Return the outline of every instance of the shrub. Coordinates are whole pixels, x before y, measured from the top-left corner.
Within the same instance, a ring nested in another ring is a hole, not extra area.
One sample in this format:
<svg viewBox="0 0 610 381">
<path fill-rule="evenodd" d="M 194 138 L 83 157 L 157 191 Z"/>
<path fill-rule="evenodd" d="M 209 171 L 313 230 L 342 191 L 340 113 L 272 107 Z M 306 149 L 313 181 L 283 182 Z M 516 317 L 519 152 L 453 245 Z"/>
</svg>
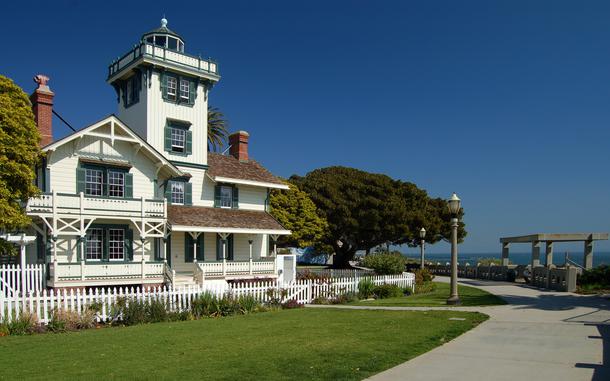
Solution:
<svg viewBox="0 0 610 381">
<path fill-rule="evenodd" d="M 298 301 L 294 299 L 291 299 L 281 304 L 283 310 L 284 309 L 289 309 L 302 308 L 304 304 L 298 303 Z"/>
<path fill-rule="evenodd" d="M 348 292 L 339 295 L 330 301 L 333 304 L 347 304 L 353 302 L 358 301 L 358 297 L 356 293 L 352 292 Z"/>
<path fill-rule="evenodd" d="M 431 274 L 427 268 L 422 268 L 424 269 L 418 269 L 414 272 L 415 276 L 415 282 L 416 286 L 420 286 L 424 284 L 426 282 L 430 282 L 434 279 L 434 275 Z"/>
<path fill-rule="evenodd" d="M 219 316 L 230 316 L 235 315 L 241 313 L 241 307 L 239 304 L 238 300 L 228 293 L 218 300 L 218 310 Z"/>
<path fill-rule="evenodd" d="M 330 300 L 327 298 L 322 296 L 318 296 L 312 300 L 312 304 L 325 305 L 326 305 L 330 304 Z"/>
<path fill-rule="evenodd" d="M 6 324 L 6 329 L 9 335 L 28 335 L 36 332 L 38 328 L 38 319 L 35 314 L 31 314 L 27 311 L 25 311 L 20 314 L 18 318 L 12 318 L 14 319 Z"/>
<path fill-rule="evenodd" d="M 327 282 L 331 279 L 330 278 L 329 276 L 324 274 L 320 274 L 307 269 L 304 270 L 297 273 L 297 280 L 312 280 L 320 282 L 320 283 Z"/>
<path fill-rule="evenodd" d="M 606 265 L 602 265 L 595 268 L 588 270 L 583 271 L 583 273 L 578 277 L 577 281 L 580 286 L 586 289 L 610 289 L 610 267 Z"/>
<path fill-rule="evenodd" d="M 208 317 L 219 316 L 219 311 L 218 298 L 214 295 L 207 292 L 202 294 L 198 298 L 194 299 L 191 305 L 191 312 L 195 318 Z"/>
<path fill-rule="evenodd" d="M 160 300 L 156 299 L 157 300 L 152 300 L 146 304 L 146 318 L 147 322 L 152 322 L 150 323 L 159 322 L 163 322 L 168 320 L 168 314 L 166 306 L 164 302 Z"/>
<path fill-rule="evenodd" d="M 362 266 L 375 270 L 376 273 L 380 275 L 392 275 L 401 274 L 405 269 L 406 260 L 404 256 L 397 252 L 387 253 L 389 252 L 382 252 L 365 256 L 362 261 Z"/>
<path fill-rule="evenodd" d="M 384 284 L 377 286 L 375 286 L 374 291 L 375 296 L 380 299 L 396 297 L 399 297 L 404 295 L 401 287 L 393 284 Z"/>
<path fill-rule="evenodd" d="M 424 283 L 420 285 L 416 285 L 415 290 L 415 294 L 421 294 L 430 293 L 436 290 L 436 284 L 432 282 L 422 282 Z"/>
<path fill-rule="evenodd" d="M 167 321 L 171 322 L 192 320 L 195 318 L 194 317 L 190 311 L 183 311 L 181 312 L 168 312 L 167 315 Z"/>
<path fill-rule="evenodd" d="M 281 307 L 281 301 L 287 297 L 288 293 L 289 292 L 285 289 L 268 288 L 266 292 L 266 295 L 268 299 L 267 305 L 271 307 Z"/>
<path fill-rule="evenodd" d="M 148 322 L 147 311 L 147 305 L 145 302 L 131 299 L 126 304 L 122 311 L 122 320 L 125 325 L 134 325 L 146 323 Z"/>
<path fill-rule="evenodd" d="M 365 278 L 359 281 L 358 288 L 359 297 L 363 299 L 368 299 L 374 296 L 374 293 L 375 285 L 371 278 Z"/>
<path fill-rule="evenodd" d="M 52 314 L 51 318 L 46 328 L 51 332 L 57 333 L 77 330 L 78 328 L 80 318 L 77 312 L 70 310 L 59 309 L 55 309 Z"/>
<path fill-rule="evenodd" d="M 241 309 L 241 313 L 246 314 L 255 312 L 259 309 L 260 305 L 259 301 L 257 299 L 250 295 L 239 296 L 238 301 Z"/>
</svg>

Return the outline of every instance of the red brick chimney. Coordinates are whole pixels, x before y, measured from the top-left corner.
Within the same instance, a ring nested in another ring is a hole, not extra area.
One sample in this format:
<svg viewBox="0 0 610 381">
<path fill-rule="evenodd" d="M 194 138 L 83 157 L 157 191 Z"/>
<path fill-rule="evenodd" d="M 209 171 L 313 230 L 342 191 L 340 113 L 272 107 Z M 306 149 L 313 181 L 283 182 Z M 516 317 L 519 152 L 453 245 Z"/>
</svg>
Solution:
<svg viewBox="0 0 610 381">
<path fill-rule="evenodd" d="M 34 80 L 38 85 L 34 92 L 30 97 L 32 108 L 37 126 L 41 136 L 40 146 L 43 147 L 53 142 L 52 128 L 53 102 L 54 94 L 47 85 L 49 78 L 43 74 L 39 74 L 34 77 Z"/>
<path fill-rule="evenodd" d="M 233 156 L 240 161 L 248 161 L 248 146 L 249 134 L 245 131 L 239 131 L 234 133 L 229 136 L 229 140 L 230 148 L 229 153 Z"/>
</svg>

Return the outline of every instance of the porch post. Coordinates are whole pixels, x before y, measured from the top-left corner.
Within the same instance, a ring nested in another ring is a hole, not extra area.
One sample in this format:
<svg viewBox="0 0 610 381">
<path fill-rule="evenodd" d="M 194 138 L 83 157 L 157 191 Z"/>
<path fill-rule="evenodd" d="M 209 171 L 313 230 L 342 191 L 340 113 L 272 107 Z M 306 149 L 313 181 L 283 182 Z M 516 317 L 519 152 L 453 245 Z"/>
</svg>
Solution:
<svg viewBox="0 0 610 381">
<path fill-rule="evenodd" d="M 540 266 L 540 241 L 533 241 L 532 244 L 531 265 L 532 274 L 533 276 L 534 268 Z"/>
<path fill-rule="evenodd" d="M 26 279 L 26 249 L 25 234 L 22 234 L 20 244 L 20 254 L 21 276 L 21 284 L 22 296 L 23 310 L 25 310 L 25 305 L 26 299 L 25 297 L 27 288 Z M 1 307 L 4 308 L 4 306 Z"/>
<path fill-rule="evenodd" d="M 588 240 L 584 241 L 584 250 L 583 263 L 583 267 L 588 270 L 592 268 L 593 266 L 593 240 Z"/>
<path fill-rule="evenodd" d="M 553 242 L 551 241 L 547 241 L 546 244 L 546 248 L 545 252 L 546 256 L 545 261 L 546 267 L 549 268 L 552 266 L 553 262 Z"/>
<path fill-rule="evenodd" d="M 224 238 L 222 238 L 222 250 L 223 256 L 222 261 L 223 261 L 222 265 L 223 275 L 224 277 L 226 274 L 226 239 Z"/>
<path fill-rule="evenodd" d="M 80 238 L 78 243 L 80 247 L 80 262 L 81 276 L 81 280 L 84 281 L 85 279 L 85 254 L 86 256 L 85 249 L 85 237 L 83 234 Z"/>
<path fill-rule="evenodd" d="M 502 244 L 502 266 L 508 266 L 509 264 L 509 245 L 511 245 L 507 242 L 503 243 Z"/>
<path fill-rule="evenodd" d="M 146 273 L 145 268 L 146 270 L 145 247 L 146 238 L 145 236 L 141 236 L 140 238 L 141 242 L 141 278 L 143 282 L 145 279 Z M 142 286 L 142 290 L 144 288 L 143 284 Z"/>
<path fill-rule="evenodd" d="M 252 256 L 253 248 L 253 239 L 250 237 L 249 241 L 248 239 L 249 247 L 249 274 L 252 275 L 253 273 L 253 260 Z"/>
<path fill-rule="evenodd" d="M 199 234 L 188 233 L 191 235 L 191 236 L 193 240 L 193 262 L 196 267 L 197 265 L 197 242 Z"/>
<path fill-rule="evenodd" d="M 57 250 L 57 236 L 53 235 L 51 239 L 52 239 L 53 245 L 52 252 L 53 262 L 53 266 L 54 270 L 53 275 L 54 286 L 56 287 L 56 284 L 58 280 L 58 271 Z"/>
</svg>

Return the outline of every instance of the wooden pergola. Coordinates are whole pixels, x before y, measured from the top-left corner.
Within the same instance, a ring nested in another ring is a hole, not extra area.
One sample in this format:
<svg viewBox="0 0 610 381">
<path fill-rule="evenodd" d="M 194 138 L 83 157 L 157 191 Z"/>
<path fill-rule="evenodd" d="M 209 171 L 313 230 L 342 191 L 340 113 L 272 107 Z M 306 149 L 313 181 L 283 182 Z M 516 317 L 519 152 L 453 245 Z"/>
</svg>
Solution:
<svg viewBox="0 0 610 381">
<path fill-rule="evenodd" d="M 536 234 L 499 238 L 502 245 L 502 265 L 506 266 L 509 262 L 509 247 L 511 243 L 531 243 L 532 250 L 531 259 L 531 268 L 540 266 L 540 248 L 543 241 L 546 245 L 546 265 L 549 266 L 553 264 L 553 242 L 584 242 L 584 249 L 583 268 L 588 269 L 593 268 L 593 242 L 600 240 L 608 240 L 610 234 L 606 233 L 538 233 Z"/>
</svg>

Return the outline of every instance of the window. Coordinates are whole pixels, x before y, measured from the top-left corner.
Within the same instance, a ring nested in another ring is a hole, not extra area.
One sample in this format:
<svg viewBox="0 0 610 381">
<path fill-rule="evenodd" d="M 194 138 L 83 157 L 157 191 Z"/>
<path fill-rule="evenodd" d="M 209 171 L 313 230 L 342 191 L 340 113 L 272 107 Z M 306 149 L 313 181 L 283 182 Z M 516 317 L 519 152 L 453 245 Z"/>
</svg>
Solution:
<svg viewBox="0 0 610 381">
<path fill-rule="evenodd" d="M 124 260 L 124 237 L 125 239 L 124 229 L 108 229 L 109 239 L 108 243 L 109 253 L 109 260 L 111 261 L 120 260 Z"/>
<path fill-rule="evenodd" d="M 220 207 L 225 208 L 231 208 L 232 206 L 233 192 L 233 188 L 228 186 L 221 186 L 220 189 Z"/>
<path fill-rule="evenodd" d="M 125 173 L 124 172 L 108 170 L 108 196 L 113 197 L 124 197 L 124 177 Z"/>
<path fill-rule="evenodd" d="M 92 228 L 87 231 L 86 238 L 86 260 L 97 261 L 102 260 L 103 246 L 103 229 L 97 228 Z"/>
<path fill-rule="evenodd" d="M 158 46 L 165 47 L 166 45 L 166 36 L 155 36 L 155 44 Z"/>
<path fill-rule="evenodd" d="M 86 169 L 85 188 L 85 194 L 89 196 L 103 196 L 103 171 L 98 169 Z"/>
<path fill-rule="evenodd" d="M 181 153 L 185 151 L 186 135 L 186 130 L 179 128 L 171 128 L 171 150 L 174 152 L 181 152 Z"/>
<path fill-rule="evenodd" d="M 133 259 L 133 252 L 132 247 L 133 233 L 131 229 L 128 229 L 127 225 L 95 225 L 87 230 L 85 238 L 85 253 L 84 258 L 88 261 L 124 261 Z"/>
<path fill-rule="evenodd" d="M 188 101 L 189 99 L 189 91 L 190 81 L 189 81 L 185 79 L 181 79 L 180 82 L 180 96 L 181 100 L 185 100 Z"/>
<path fill-rule="evenodd" d="M 130 170 L 126 168 L 85 163 L 77 169 L 76 193 L 82 192 L 87 196 L 100 197 L 133 198 L 133 175 L 127 172 Z"/>
<path fill-rule="evenodd" d="M 173 181 L 169 184 L 171 184 L 171 200 L 172 204 L 184 204 L 185 202 L 184 182 L 177 181 Z"/>
<path fill-rule="evenodd" d="M 167 97 L 169 100 L 176 101 L 177 97 L 177 80 L 176 78 L 171 76 L 167 76 Z"/>
<path fill-rule="evenodd" d="M 174 38 L 170 37 L 168 37 L 168 49 L 175 50 L 177 50 L 177 44 L 178 40 Z"/>
</svg>

